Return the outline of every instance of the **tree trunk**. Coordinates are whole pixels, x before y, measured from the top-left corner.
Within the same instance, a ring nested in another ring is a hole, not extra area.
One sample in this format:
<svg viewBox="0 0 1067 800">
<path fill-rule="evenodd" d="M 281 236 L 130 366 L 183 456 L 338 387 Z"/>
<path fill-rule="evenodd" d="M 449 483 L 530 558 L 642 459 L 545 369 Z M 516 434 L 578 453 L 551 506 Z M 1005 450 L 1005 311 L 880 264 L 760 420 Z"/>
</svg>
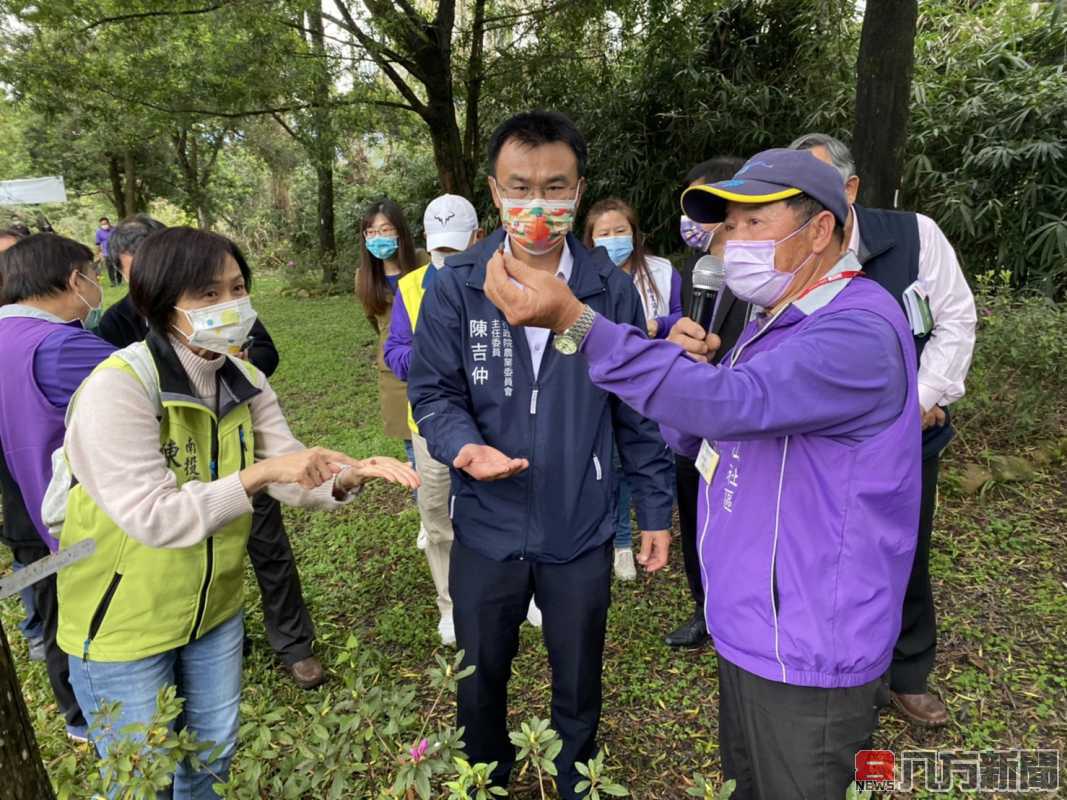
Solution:
<svg viewBox="0 0 1067 800">
<path fill-rule="evenodd" d="M 328 286 L 336 281 L 336 248 L 334 206 L 334 186 L 333 182 L 336 140 L 328 107 L 331 79 L 327 62 L 321 0 L 308 13 L 308 27 L 312 48 L 318 57 L 313 95 L 315 107 L 311 115 L 318 194 L 318 213 L 319 257 L 322 268 L 323 283 Z"/>
<path fill-rule="evenodd" d="M 430 132 L 435 162 L 442 191 L 473 199 L 473 183 L 471 175 L 468 171 L 463 138 L 456 118 L 454 100 L 450 80 L 442 82 L 431 82 L 427 87 L 430 97 L 424 117 Z"/>
<path fill-rule="evenodd" d="M 864 205 L 879 208 L 893 208 L 901 177 L 910 106 L 910 94 L 914 63 L 914 44 L 917 21 L 917 0 L 867 0 L 857 64 L 856 110 L 853 146 L 860 181 L 859 201 Z"/>
<path fill-rule="evenodd" d="M 127 216 L 127 205 L 125 204 L 126 196 L 123 187 L 122 177 L 119 166 L 118 159 L 112 155 L 109 158 L 108 170 L 112 190 L 111 197 L 119 220 Z"/>
<path fill-rule="evenodd" d="M 486 0 L 475 0 L 466 86 L 466 115 L 464 135 L 464 161 L 466 172 L 471 183 L 472 194 L 466 195 L 473 203 L 474 177 L 477 173 L 477 161 L 480 154 L 481 142 L 479 113 L 482 86 L 484 79 L 484 56 L 485 12 Z"/>
<path fill-rule="evenodd" d="M 135 164 L 134 155 L 132 149 L 127 149 L 124 154 L 124 173 L 125 203 L 124 201 L 125 212 L 120 219 L 128 215 L 135 213 L 137 206 L 137 190 Z"/>
<path fill-rule="evenodd" d="M 31 721 L 21 691 L 8 642 L 3 627 L 0 622 L 0 776 L 4 787 L 2 793 L 4 800 L 55 800 L 48 774 L 40 756 Z"/>
<path fill-rule="evenodd" d="M 336 251 L 334 205 L 333 163 L 320 162 L 316 170 L 318 189 L 318 209 L 319 253 L 321 261 L 324 285 L 330 285 L 336 281 Z"/>
</svg>

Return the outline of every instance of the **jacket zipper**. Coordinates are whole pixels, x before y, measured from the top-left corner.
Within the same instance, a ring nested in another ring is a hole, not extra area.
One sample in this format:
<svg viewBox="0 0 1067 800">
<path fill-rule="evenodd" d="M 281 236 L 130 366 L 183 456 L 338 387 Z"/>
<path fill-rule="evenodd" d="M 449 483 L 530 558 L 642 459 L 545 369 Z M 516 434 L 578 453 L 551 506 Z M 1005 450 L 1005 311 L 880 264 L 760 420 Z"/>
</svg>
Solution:
<svg viewBox="0 0 1067 800">
<path fill-rule="evenodd" d="M 206 560 L 205 573 L 200 592 L 197 610 L 190 635 L 189 642 L 196 640 L 206 609 L 206 600 L 212 577 L 214 556 L 213 549 L 214 536 L 208 536 L 205 540 Z M 219 455 L 218 432 L 218 422 L 213 416 L 211 434 L 212 432 L 210 475 L 211 480 L 216 480 L 218 476 L 218 459 Z"/>
<path fill-rule="evenodd" d="M 99 630 L 116 591 L 123 576 L 116 572 L 113 576 L 91 619 L 86 640 L 84 645 L 83 660 L 88 658 L 88 653 L 90 644 L 95 637 Z"/>
<path fill-rule="evenodd" d="M 779 599 L 777 575 L 777 550 L 780 527 L 781 500 L 784 482 L 784 475 L 789 443 L 789 436 L 786 436 L 784 441 L 775 512 L 774 536 L 772 545 L 771 564 L 771 601 L 774 626 L 774 640 L 775 656 L 782 672 L 782 681 L 786 682 L 786 668 L 780 654 L 779 639 Z"/>
<path fill-rule="evenodd" d="M 594 453 L 593 458 L 593 462 L 596 474 L 596 480 L 601 481 L 603 476 L 601 464 L 597 454 Z"/>
<path fill-rule="evenodd" d="M 246 450 L 245 437 L 243 428 L 243 424 L 238 426 L 238 430 L 240 445 L 240 469 L 243 470 L 246 468 Z"/>
<path fill-rule="evenodd" d="M 536 428 L 537 406 L 540 388 L 536 377 L 531 390 L 530 415 L 530 448 L 529 469 L 533 469 L 534 465 L 536 449 Z M 532 479 L 528 479 L 527 494 L 527 509 L 524 539 L 520 560 L 525 560 L 527 554 L 534 496 L 534 488 Z"/>
</svg>

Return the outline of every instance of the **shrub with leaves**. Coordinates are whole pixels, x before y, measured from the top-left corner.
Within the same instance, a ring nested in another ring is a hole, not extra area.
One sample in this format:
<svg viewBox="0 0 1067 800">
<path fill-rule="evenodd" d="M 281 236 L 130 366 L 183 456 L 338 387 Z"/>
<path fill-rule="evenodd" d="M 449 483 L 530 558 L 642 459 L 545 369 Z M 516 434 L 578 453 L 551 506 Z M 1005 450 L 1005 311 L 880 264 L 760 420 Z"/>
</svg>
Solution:
<svg viewBox="0 0 1067 800">
<path fill-rule="evenodd" d="M 393 683 L 379 666 L 380 656 L 353 636 L 344 644 L 333 665 L 340 680 L 303 708 L 259 710 L 247 700 L 243 702 L 239 749 L 227 780 L 215 783 L 215 790 L 226 800 L 315 797 L 330 800 L 355 797 L 383 800 L 429 800 L 446 796 L 451 800 L 490 800 L 508 794 L 503 788 L 490 786 L 490 777 L 497 764 L 470 764 L 463 751 L 463 732 L 442 719 L 445 698 L 455 694 L 458 682 L 473 673 L 474 667 L 464 667 L 462 650 L 450 661 L 438 655 L 427 676 L 435 696 L 425 709 L 414 686 Z M 197 768 L 218 758 L 218 749 L 211 742 L 199 742 L 191 731 L 171 729 L 183 706 L 173 686 L 160 692 L 157 712 L 148 724 L 127 726 L 116 732 L 111 731 L 118 705 L 103 709 L 94 727 L 117 734 L 106 758 L 99 760 L 88 784 L 82 782 L 75 754 L 61 761 L 56 779 L 60 800 L 95 797 L 116 790 L 119 800 L 151 800 L 168 787 L 178 764 L 187 759 Z M 516 763 L 520 775 L 532 770 L 537 774 L 543 798 L 557 771 L 554 762 L 563 744 L 547 720 L 533 719 L 510 736 L 519 750 Z M 604 776 L 604 755 L 578 767 L 586 784 L 578 793 L 594 800 L 603 796 L 626 797 L 626 789 Z"/>
<path fill-rule="evenodd" d="M 98 760 L 97 769 L 91 772 L 86 784 L 77 773 L 77 756 L 73 753 L 62 760 L 54 777 L 58 799 L 106 796 L 113 794 L 117 800 L 154 800 L 159 792 L 170 786 L 175 771 L 181 762 L 188 761 L 194 769 L 201 769 L 204 763 L 211 763 L 219 757 L 221 748 L 214 748 L 213 743 L 198 741 L 194 734 L 186 729 L 175 731 L 171 726 L 182 710 L 183 700 L 177 697 L 175 686 L 160 689 L 155 713 L 147 723 L 126 725 L 115 731 L 120 703 L 102 704 L 90 728 L 93 738 L 109 737 L 108 755 Z"/>
</svg>

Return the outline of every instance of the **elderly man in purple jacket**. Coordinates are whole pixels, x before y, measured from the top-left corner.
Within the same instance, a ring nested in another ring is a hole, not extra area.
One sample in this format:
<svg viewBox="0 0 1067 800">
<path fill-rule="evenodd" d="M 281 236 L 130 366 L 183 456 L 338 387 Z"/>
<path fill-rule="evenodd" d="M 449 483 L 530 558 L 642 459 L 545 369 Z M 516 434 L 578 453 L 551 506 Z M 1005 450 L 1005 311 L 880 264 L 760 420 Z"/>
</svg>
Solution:
<svg viewBox="0 0 1067 800">
<path fill-rule="evenodd" d="M 853 253 L 840 256 L 848 210 L 842 179 L 833 168 L 805 152 L 772 149 L 752 157 L 732 180 L 690 189 L 682 199 L 686 214 L 699 222 L 723 221 L 732 236 L 725 255 L 727 283 L 736 296 L 765 309 L 718 367 L 705 362 L 720 343 L 691 320 L 680 320 L 667 342 L 647 340 L 640 330 L 602 318 L 576 299 L 564 285 L 499 253 L 488 266 L 486 292 L 513 324 L 550 326 L 560 351 L 584 354 L 592 380 L 659 424 L 670 446 L 696 459 L 701 474 L 699 535 L 707 621 L 719 658 L 721 750 L 726 777 L 738 780 L 735 798 L 839 798 L 853 779 L 855 754 L 868 745 L 877 723 L 877 702 L 901 623 L 901 604 L 915 548 L 920 492 L 920 420 L 911 411 L 917 401 L 916 358 L 912 333 L 895 299 L 862 273 Z"/>
</svg>

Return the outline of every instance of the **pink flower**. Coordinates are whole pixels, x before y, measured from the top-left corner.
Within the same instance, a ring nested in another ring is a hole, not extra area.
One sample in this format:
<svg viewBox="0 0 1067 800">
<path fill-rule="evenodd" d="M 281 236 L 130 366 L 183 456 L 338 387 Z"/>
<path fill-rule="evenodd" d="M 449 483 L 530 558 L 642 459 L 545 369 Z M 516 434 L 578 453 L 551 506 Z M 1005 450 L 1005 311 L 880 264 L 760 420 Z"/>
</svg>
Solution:
<svg viewBox="0 0 1067 800">
<path fill-rule="evenodd" d="M 427 739 L 422 739 L 417 746 L 409 750 L 414 763 L 418 763 L 424 759 L 430 744 Z"/>
</svg>

